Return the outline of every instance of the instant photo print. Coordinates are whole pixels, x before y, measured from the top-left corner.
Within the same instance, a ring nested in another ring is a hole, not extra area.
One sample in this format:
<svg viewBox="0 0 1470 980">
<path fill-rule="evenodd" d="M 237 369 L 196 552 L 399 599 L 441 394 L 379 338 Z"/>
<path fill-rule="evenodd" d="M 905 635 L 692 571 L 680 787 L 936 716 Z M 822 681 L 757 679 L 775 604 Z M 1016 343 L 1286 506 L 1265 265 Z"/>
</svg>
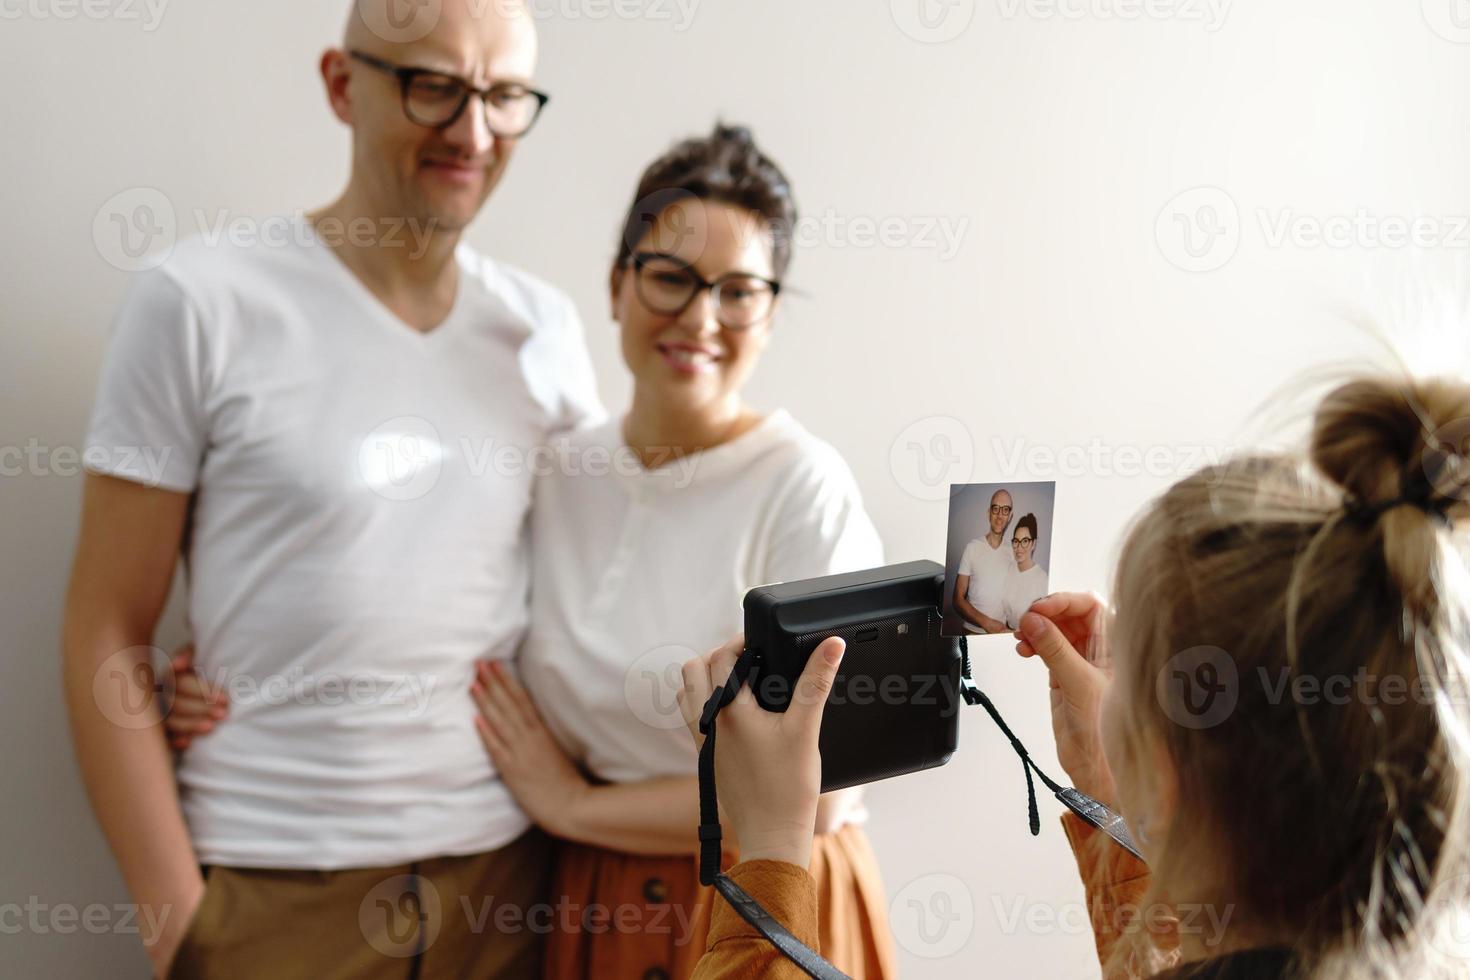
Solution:
<svg viewBox="0 0 1470 980">
<path fill-rule="evenodd" d="M 1048 594 L 1053 536 L 1056 482 L 1011 481 L 996 483 L 953 484 L 950 491 L 942 635 L 969 636 L 1014 632 L 1020 617 L 1034 601 Z"/>
</svg>

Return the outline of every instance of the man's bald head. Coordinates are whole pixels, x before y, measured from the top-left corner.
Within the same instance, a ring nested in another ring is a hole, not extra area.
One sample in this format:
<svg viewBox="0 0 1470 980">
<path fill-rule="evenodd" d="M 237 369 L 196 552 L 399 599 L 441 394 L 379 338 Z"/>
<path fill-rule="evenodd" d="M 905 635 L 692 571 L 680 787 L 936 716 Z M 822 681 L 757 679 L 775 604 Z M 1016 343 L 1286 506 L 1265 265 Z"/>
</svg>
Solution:
<svg viewBox="0 0 1470 980">
<path fill-rule="evenodd" d="M 467 75 L 479 75 L 499 63 L 504 70 L 529 80 L 535 64 L 537 49 L 535 22 L 525 0 L 352 0 L 344 36 L 344 49 L 360 50 L 390 59 L 405 60 L 416 54 L 428 60 L 424 67 L 457 68 Z"/>
</svg>

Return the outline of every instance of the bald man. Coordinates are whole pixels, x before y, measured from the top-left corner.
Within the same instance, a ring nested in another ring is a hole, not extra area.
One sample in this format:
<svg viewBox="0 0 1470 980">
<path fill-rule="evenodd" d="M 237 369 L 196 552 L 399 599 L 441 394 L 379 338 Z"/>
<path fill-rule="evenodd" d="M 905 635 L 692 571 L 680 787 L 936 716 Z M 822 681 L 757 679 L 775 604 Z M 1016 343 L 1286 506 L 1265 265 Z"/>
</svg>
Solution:
<svg viewBox="0 0 1470 980">
<path fill-rule="evenodd" d="M 988 531 L 983 537 L 970 541 L 963 551 L 957 572 L 953 596 L 953 608 L 962 618 L 968 631 L 972 633 L 999 633 L 1008 631 L 1003 612 L 1003 599 L 1006 583 L 1015 569 L 1015 559 L 1005 539 L 1005 533 L 1012 519 L 1013 501 L 1008 491 L 1001 489 L 993 493 L 988 505 Z"/>
<path fill-rule="evenodd" d="M 537 910 L 548 877 L 548 848 L 493 773 L 475 730 L 469 689 L 475 660 L 512 657 L 526 622 L 525 518 L 532 494 L 531 452 L 557 431 L 601 416 L 576 311 L 563 294 L 511 267 L 478 255 L 461 240 L 547 100 L 533 88 L 537 36 L 525 8 L 505 0 L 359 0 L 342 47 L 324 53 L 319 66 L 330 108 L 351 131 L 351 174 L 335 202 L 291 221 L 289 242 L 181 243 L 163 266 L 137 278 L 113 326 L 88 446 L 145 448 L 145 453 L 88 453 L 115 461 L 89 471 L 63 635 L 64 676 L 77 754 L 96 813 L 140 910 L 139 924 L 158 977 L 527 977 L 539 969 Z M 173 762 L 159 730 L 148 649 L 181 552 L 198 670 L 228 693 L 229 718 Z M 150 471 L 132 464 L 141 455 L 163 463 Z"/>
</svg>

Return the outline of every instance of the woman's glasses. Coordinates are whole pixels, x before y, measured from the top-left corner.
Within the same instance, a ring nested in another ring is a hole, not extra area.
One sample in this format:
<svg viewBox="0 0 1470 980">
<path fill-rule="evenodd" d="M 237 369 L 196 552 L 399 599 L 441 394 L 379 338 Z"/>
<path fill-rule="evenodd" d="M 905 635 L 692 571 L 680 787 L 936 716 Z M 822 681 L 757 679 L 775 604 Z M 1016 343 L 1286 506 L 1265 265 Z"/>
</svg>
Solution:
<svg viewBox="0 0 1470 980">
<path fill-rule="evenodd" d="M 499 82 L 481 90 L 461 77 L 432 70 L 398 65 L 354 49 L 349 55 L 363 64 L 396 77 L 400 83 L 403 111 L 410 120 L 419 125 L 434 129 L 444 129 L 453 125 L 462 115 L 472 96 L 478 96 L 483 104 L 487 127 L 492 134 L 503 139 L 518 138 L 531 129 L 550 97 L 546 94 L 515 82 Z"/>
<path fill-rule="evenodd" d="M 718 323 L 729 329 L 740 330 L 749 328 L 771 317 L 782 284 L 749 273 L 731 272 L 708 282 L 680 259 L 660 253 L 640 252 L 630 256 L 628 262 L 634 267 L 636 292 L 643 304 L 650 310 L 661 315 L 676 316 L 683 313 L 699 294 L 707 290 L 711 293 Z"/>
</svg>

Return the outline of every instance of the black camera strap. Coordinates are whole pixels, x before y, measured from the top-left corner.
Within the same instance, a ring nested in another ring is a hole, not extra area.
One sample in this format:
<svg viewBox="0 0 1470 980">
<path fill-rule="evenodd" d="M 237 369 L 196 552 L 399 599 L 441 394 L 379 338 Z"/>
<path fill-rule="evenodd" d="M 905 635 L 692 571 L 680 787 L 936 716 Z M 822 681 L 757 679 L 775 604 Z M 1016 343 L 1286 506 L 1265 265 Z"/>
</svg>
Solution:
<svg viewBox="0 0 1470 980">
<path fill-rule="evenodd" d="M 749 924 L 801 969 L 818 980 L 850 980 L 847 976 L 801 941 L 722 871 L 721 829 L 715 778 L 716 716 L 729 704 L 747 681 L 755 662 L 755 652 L 748 648 L 741 653 L 725 683 L 714 688 L 702 711 L 699 727 L 704 739 L 699 755 L 698 770 L 700 798 L 700 883 L 713 886 Z M 1037 766 L 1020 740 L 1010 729 L 993 703 L 971 680 L 968 650 L 962 638 L 963 668 L 960 693 L 967 704 L 980 704 L 1005 735 L 1021 759 L 1027 784 L 1029 828 L 1033 836 L 1040 835 L 1040 821 L 1032 774 L 1039 778 L 1061 803 L 1137 857 L 1142 858 L 1123 819 L 1101 803 L 1076 790 L 1056 783 Z"/>
</svg>

